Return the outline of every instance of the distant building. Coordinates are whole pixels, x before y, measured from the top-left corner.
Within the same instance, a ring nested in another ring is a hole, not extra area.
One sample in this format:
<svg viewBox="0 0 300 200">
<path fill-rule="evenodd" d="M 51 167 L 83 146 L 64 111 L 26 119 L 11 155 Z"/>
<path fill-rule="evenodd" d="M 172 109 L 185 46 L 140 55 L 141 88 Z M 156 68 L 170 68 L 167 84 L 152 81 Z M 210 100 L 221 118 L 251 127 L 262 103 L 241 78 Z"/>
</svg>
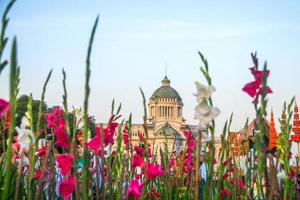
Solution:
<svg viewBox="0 0 300 200">
<path fill-rule="evenodd" d="M 152 150 L 155 154 L 159 155 L 159 148 L 165 149 L 165 142 L 169 152 L 176 152 L 177 154 L 184 149 L 185 142 L 185 138 L 182 132 L 186 129 L 188 129 L 195 133 L 197 126 L 187 124 L 186 121 L 182 115 L 183 107 L 183 103 L 182 99 L 179 94 L 174 88 L 170 86 L 171 81 L 165 76 L 161 83 L 162 85 L 154 91 L 149 100 L 148 105 L 148 117 L 147 121 L 148 137 L 148 143 L 151 144 Z M 132 140 L 133 146 L 139 142 L 139 138 L 138 133 L 144 133 L 143 124 L 132 124 Z M 218 138 L 216 140 L 218 147 L 220 142 Z"/>
</svg>

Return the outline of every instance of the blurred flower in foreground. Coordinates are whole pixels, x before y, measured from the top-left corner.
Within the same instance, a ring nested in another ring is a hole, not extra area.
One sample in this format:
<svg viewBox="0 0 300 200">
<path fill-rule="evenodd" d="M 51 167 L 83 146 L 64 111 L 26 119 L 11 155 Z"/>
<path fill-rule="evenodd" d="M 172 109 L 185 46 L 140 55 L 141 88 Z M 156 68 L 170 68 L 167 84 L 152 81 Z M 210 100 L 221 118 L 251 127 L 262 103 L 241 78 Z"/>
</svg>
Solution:
<svg viewBox="0 0 300 200">
<path fill-rule="evenodd" d="M 9 105 L 9 103 L 3 99 L 0 98 L 0 118 L 1 118 L 4 112 L 8 109 Z"/>
<path fill-rule="evenodd" d="M 215 88 L 212 86 L 207 86 L 203 85 L 198 82 L 196 82 L 197 92 L 195 95 L 196 95 L 198 104 L 195 109 L 195 119 L 198 119 L 199 121 L 198 129 L 200 130 L 204 130 L 207 129 L 208 126 L 211 121 L 219 115 L 220 111 L 217 107 L 210 107 L 208 103 L 209 99 L 214 91 L 215 91 Z"/>
<path fill-rule="evenodd" d="M 141 196 L 142 190 L 142 186 L 143 188 L 144 183 L 139 183 L 138 180 L 134 179 L 133 178 L 130 182 L 128 189 L 128 196 L 132 196 L 136 198 L 140 198 Z"/>
<path fill-rule="evenodd" d="M 69 178 L 60 182 L 59 187 L 59 194 L 62 196 L 64 200 L 68 200 L 71 196 L 75 188 L 76 183 L 76 179 L 72 176 L 69 177 Z"/>
</svg>

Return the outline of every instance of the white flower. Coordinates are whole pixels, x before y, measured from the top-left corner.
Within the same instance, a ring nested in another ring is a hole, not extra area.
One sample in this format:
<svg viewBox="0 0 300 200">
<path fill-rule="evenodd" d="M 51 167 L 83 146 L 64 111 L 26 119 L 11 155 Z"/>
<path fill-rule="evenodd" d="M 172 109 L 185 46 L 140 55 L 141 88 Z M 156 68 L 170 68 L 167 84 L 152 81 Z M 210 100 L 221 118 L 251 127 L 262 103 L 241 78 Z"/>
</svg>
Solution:
<svg viewBox="0 0 300 200">
<path fill-rule="evenodd" d="M 198 105 L 196 106 L 195 111 L 195 119 L 198 119 L 199 121 L 198 130 L 206 130 L 210 122 L 220 114 L 220 110 L 216 107 L 210 107 L 208 104 L 208 100 L 211 96 L 213 91 L 215 91 L 215 88 L 212 86 L 206 86 L 196 82 L 197 92 L 196 96 L 197 96 Z"/>
<path fill-rule="evenodd" d="M 200 104 L 203 100 L 210 98 L 208 97 L 211 97 L 213 91 L 214 93 L 215 89 L 213 86 L 207 86 L 200 84 L 202 83 L 196 82 L 197 94 L 194 94 L 197 96 L 197 100 Z"/>
<path fill-rule="evenodd" d="M 287 178 L 287 176 L 284 171 L 285 170 L 282 170 L 277 173 L 277 178 L 278 180 L 282 180 L 286 178 Z"/>
<path fill-rule="evenodd" d="M 28 116 L 28 112 L 26 112 L 25 115 L 21 120 L 21 126 L 20 124 L 21 129 L 25 129 L 30 127 L 30 123 L 27 116 Z"/>
<path fill-rule="evenodd" d="M 79 129 L 83 128 L 84 124 L 84 120 L 83 113 L 81 109 L 82 108 L 76 108 L 75 111 L 76 125 L 78 129 Z"/>
<path fill-rule="evenodd" d="M 29 148 L 29 147 L 33 142 L 34 144 L 34 136 L 31 130 L 26 128 L 26 122 L 27 124 L 26 117 L 23 117 L 22 119 L 21 128 L 17 127 L 15 128 L 18 134 L 17 139 L 20 144 L 20 148 L 25 152 L 28 152 Z"/>
</svg>

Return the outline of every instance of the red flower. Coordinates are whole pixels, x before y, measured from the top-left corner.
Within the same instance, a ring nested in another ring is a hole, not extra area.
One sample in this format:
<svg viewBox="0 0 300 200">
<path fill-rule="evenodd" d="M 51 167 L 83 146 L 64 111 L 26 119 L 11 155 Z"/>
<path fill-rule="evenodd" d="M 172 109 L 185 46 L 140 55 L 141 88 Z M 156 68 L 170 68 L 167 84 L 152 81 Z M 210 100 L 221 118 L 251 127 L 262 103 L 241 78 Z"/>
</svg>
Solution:
<svg viewBox="0 0 300 200">
<path fill-rule="evenodd" d="M 145 174 L 146 178 L 150 179 L 151 180 L 152 180 L 159 176 L 164 176 L 165 174 L 165 172 L 163 168 L 158 164 L 148 163 L 147 167 L 146 165 L 146 170 Z"/>
<path fill-rule="evenodd" d="M 0 118 L 1 118 L 3 114 L 9 107 L 9 103 L 3 99 L 0 98 Z"/>
<path fill-rule="evenodd" d="M 34 179 L 37 180 L 39 180 L 40 179 L 42 174 L 40 169 L 38 169 L 35 173 Z"/>
<path fill-rule="evenodd" d="M 136 198 L 140 198 L 141 196 L 142 190 L 144 183 L 141 183 L 141 184 L 137 181 L 139 180 L 134 179 L 133 178 L 130 182 L 128 189 L 128 196 L 132 196 Z"/>
<path fill-rule="evenodd" d="M 187 142 L 187 147 L 185 159 L 183 165 L 183 172 L 186 173 L 190 172 L 193 168 L 193 161 L 192 163 L 193 157 L 193 153 L 195 145 L 196 144 L 193 136 L 192 132 L 188 130 L 184 130 L 186 131 L 183 131 L 185 138 L 186 136 Z"/>
<path fill-rule="evenodd" d="M 246 188 L 245 187 L 245 182 L 242 180 L 240 180 L 239 184 L 239 188 L 242 189 Z"/>
<path fill-rule="evenodd" d="M 296 174 L 294 171 L 294 170 L 291 169 L 288 175 L 289 178 L 293 178 Z"/>
<path fill-rule="evenodd" d="M 123 136 L 122 134 L 123 141 L 127 150 L 129 143 L 129 137 L 128 133 L 126 129 L 123 130 Z"/>
<path fill-rule="evenodd" d="M 56 156 L 56 160 L 58 164 L 59 169 L 60 167 L 61 173 L 64 177 L 65 176 L 69 173 L 72 167 L 73 163 L 73 155 L 71 154 L 59 154 Z"/>
<path fill-rule="evenodd" d="M 242 89 L 245 92 L 251 97 L 254 98 L 253 101 L 254 104 L 257 104 L 259 95 L 262 94 L 263 78 L 263 74 L 266 73 L 266 77 L 268 77 L 270 73 L 269 69 L 265 71 L 259 70 L 255 67 L 251 67 L 250 70 L 255 80 L 246 84 Z M 266 86 L 266 94 L 272 93 L 272 91 L 270 87 Z"/>
<path fill-rule="evenodd" d="M 144 134 L 140 132 L 138 132 L 138 136 L 141 143 L 142 142 L 144 141 Z"/>
<path fill-rule="evenodd" d="M 222 175 L 222 179 L 224 180 L 229 177 L 229 173 L 227 172 Z"/>
<path fill-rule="evenodd" d="M 132 158 L 131 167 L 134 168 L 138 166 L 141 167 L 143 167 L 144 163 L 144 162 L 143 158 L 139 155 L 134 155 Z"/>
<path fill-rule="evenodd" d="M 223 198 L 227 197 L 231 195 L 231 191 L 229 189 L 225 188 L 224 188 L 220 191 L 220 195 L 222 199 Z"/>
<path fill-rule="evenodd" d="M 87 144 L 87 147 L 93 151 L 99 156 L 101 155 L 101 146 L 100 137 L 97 133 Z"/>
<path fill-rule="evenodd" d="M 134 152 L 135 150 L 137 154 L 141 156 L 143 156 L 144 152 L 144 149 L 140 147 L 136 146 L 134 146 Z"/>
<path fill-rule="evenodd" d="M 61 128 L 57 128 L 56 130 L 55 128 L 54 134 L 56 137 L 56 142 L 54 144 L 57 146 L 61 147 L 65 149 L 68 149 L 70 145 L 68 135 L 65 131 L 65 130 Z"/>
<path fill-rule="evenodd" d="M 153 192 L 148 192 L 146 195 L 146 197 L 150 197 L 159 198 L 161 197 L 161 194 L 155 190 L 151 191 Z"/>
<path fill-rule="evenodd" d="M 102 133 L 104 136 L 104 147 L 108 146 L 109 144 L 113 145 L 114 143 L 114 139 L 113 139 L 116 129 L 116 128 L 118 125 L 118 123 L 112 122 L 110 123 L 109 123 L 107 127 L 104 129 L 101 127 L 96 127 L 95 130 L 96 134 L 95 135 L 87 144 L 88 148 L 89 148 L 99 155 L 101 154 L 101 141 L 100 139 Z"/>
<path fill-rule="evenodd" d="M 58 106 L 54 108 L 51 113 L 47 113 L 45 114 L 45 118 L 48 124 L 47 123 L 47 128 L 51 129 L 52 128 L 58 128 L 56 127 L 64 128 L 64 124 L 65 124 L 63 119 L 61 119 L 61 117 L 63 114 L 63 110 L 59 107 Z"/>
<path fill-rule="evenodd" d="M 76 179 L 72 176 L 68 177 L 70 178 L 64 180 L 60 182 L 59 187 L 59 194 L 62 196 L 64 200 L 68 200 L 71 196 L 75 188 L 76 184 Z"/>
<path fill-rule="evenodd" d="M 48 147 L 44 147 L 40 149 L 38 149 L 38 151 L 37 156 L 40 157 L 46 154 L 47 148 Z"/>
</svg>

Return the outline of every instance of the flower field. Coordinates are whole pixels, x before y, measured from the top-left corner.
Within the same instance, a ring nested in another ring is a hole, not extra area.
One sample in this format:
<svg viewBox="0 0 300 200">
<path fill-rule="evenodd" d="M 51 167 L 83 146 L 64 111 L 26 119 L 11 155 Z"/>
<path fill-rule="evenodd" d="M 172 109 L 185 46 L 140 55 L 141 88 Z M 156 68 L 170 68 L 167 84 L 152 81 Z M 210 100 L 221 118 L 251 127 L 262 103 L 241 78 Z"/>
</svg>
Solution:
<svg viewBox="0 0 300 200">
<path fill-rule="evenodd" d="M 216 126 L 215 119 L 221 112 L 213 101 L 214 86 L 207 59 L 200 53 L 202 80 L 196 83 L 195 92 L 195 118 L 199 121 L 196 133 L 188 129 L 182 132 L 185 142 L 181 155 L 169 152 L 167 146 L 155 149 L 148 139 L 146 99 L 141 89 L 141 95 L 144 105 L 144 130 L 139 135 L 138 145 L 132 143 L 132 123 L 131 116 L 127 119 L 123 119 L 121 106 L 117 107 L 112 103 L 111 113 L 105 125 L 97 124 L 89 114 L 90 77 L 92 76 L 90 62 L 94 37 L 97 30 L 98 16 L 92 28 L 86 56 L 85 90 L 83 107 L 70 110 L 68 103 L 67 74 L 62 70 L 63 105 L 50 108 L 45 107 L 45 97 L 47 93 L 47 84 L 51 80 L 52 70 L 48 74 L 43 85 L 41 82 L 42 93 L 39 100 L 33 100 L 31 93 L 26 96 L 25 111 L 20 115 L 20 79 L 22 75 L 18 62 L 17 45 L 17 38 L 8 38 L 4 35 L 9 24 L 8 14 L 16 1 L 12 0 L 7 6 L 2 18 L 0 45 L 0 76 L 3 69 L 9 70 L 9 99 L 0 98 L 0 199 L 65 199 L 169 199 L 282 199 L 286 200 L 299 198 L 300 180 L 298 176 L 298 166 L 290 166 L 292 143 L 300 143 L 300 125 L 298 109 L 294 98 L 287 103 L 283 103 L 282 115 L 280 120 L 281 130 L 276 132 L 272 113 L 270 122 L 266 123 L 268 111 L 268 94 L 274 92 L 268 84 L 268 77 L 272 74 L 265 62 L 262 66 L 256 53 L 251 54 L 252 64 L 249 69 L 253 80 L 247 83 L 239 92 L 249 96 L 249 104 L 253 104 L 256 116 L 252 124 L 255 130 L 250 135 L 247 131 L 251 121 L 247 120 L 242 131 L 233 136 L 230 130 L 232 115 L 225 124 L 221 135 L 221 148 L 215 149 Z M 3 52 L 6 47 L 10 53 L 10 59 L 3 58 Z M 8 40 L 12 40 L 12 47 L 6 46 Z M 201 142 L 203 138 L 210 138 L 209 142 Z"/>
</svg>

